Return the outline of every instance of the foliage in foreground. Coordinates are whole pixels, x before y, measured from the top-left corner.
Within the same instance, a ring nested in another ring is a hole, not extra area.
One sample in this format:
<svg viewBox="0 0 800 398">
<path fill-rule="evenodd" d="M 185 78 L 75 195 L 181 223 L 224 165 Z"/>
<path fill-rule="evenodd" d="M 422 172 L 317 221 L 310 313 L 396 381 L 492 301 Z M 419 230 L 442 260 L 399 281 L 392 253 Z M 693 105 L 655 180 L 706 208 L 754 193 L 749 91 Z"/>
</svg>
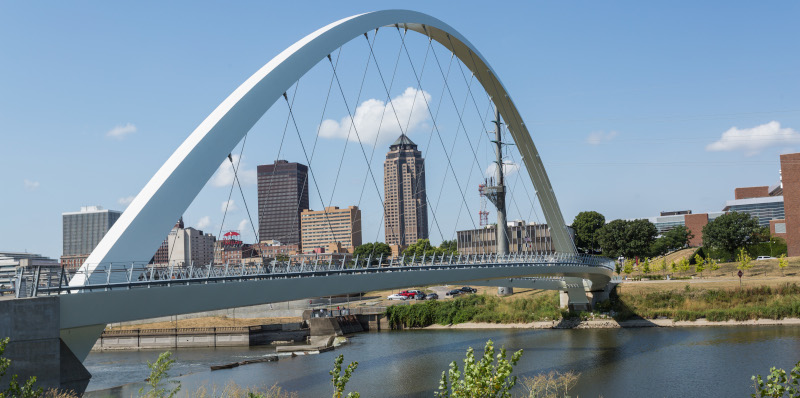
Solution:
<svg viewBox="0 0 800 398">
<path fill-rule="evenodd" d="M 431 301 L 410 305 L 401 305 L 389 306 L 385 313 L 390 324 L 394 327 L 402 326 L 409 327 L 422 327 L 438 324 L 446 325 L 468 322 L 503 323 L 525 323 L 546 320 L 557 320 L 562 317 L 557 292 L 549 291 L 532 296 L 508 300 L 503 300 L 495 296 L 482 295 L 469 295 L 449 300 Z"/>
<path fill-rule="evenodd" d="M 439 389 L 434 396 L 449 398 L 469 398 L 510 397 L 510 391 L 516 383 L 516 376 L 511 376 L 514 367 L 524 351 L 520 350 L 511 355 L 511 359 L 507 361 L 505 348 L 501 348 L 495 364 L 494 343 L 489 339 L 485 344 L 484 355 L 476 362 L 473 348 L 471 346 L 467 351 L 462 373 L 454 360 L 451 364 L 449 370 L 442 373 Z"/>
<path fill-rule="evenodd" d="M 202 386 L 192 394 L 192 398 L 298 398 L 297 393 L 284 391 L 281 387 L 274 385 L 272 387 L 262 390 L 240 387 L 231 381 L 226 384 L 222 390 L 218 391 L 216 386 L 212 386 L 210 390 L 204 386 Z"/>
<path fill-rule="evenodd" d="M 334 390 L 332 398 L 341 398 L 345 390 L 347 384 L 353 373 L 358 368 L 358 362 L 353 362 L 349 364 L 345 370 L 343 375 L 341 374 L 342 370 L 343 355 L 341 354 L 334 360 L 334 368 L 329 373 L 332 377 L 332 382 Z M 346 397 L 349 398 L 359 398 L 360 394 L 357 392 L 349 392 Z"/>
<path fill-rule="evenodd" d="M 777 287 L 764 286 L 741 289 L 691 289 L 688 284 L 683 291 L 662 291 L 642 293 L 628 293 L 624 291 L 613 295 L 609 307 L 616 312 L 614 318 L 620 321 L 638 317 L 651 318 L 664 317 L 678 321 L 692 321 L 702 318 L 713 321 L 768 319 L 781 319 L 789 317 L 800 317 L 800 287 L 795 283 L 785 283 Z"/>
<path fill-rule="evenodd" d="M 760 375 L 752 376 L 755 392 L 750 396 L 755 398 L 768 397 L 800 397 L 800 360 L 791 371 L 788 377 L 785 370 L 772 367 L 765 383 Z"/>
<path fill-rule="evenodd" d="M 0 398 L 32 398 L 42 396 L 42 389 L 33 387 L 36 381 L 36 377 L 31 377 L 24 383 L 20 385 L 18 381 L 17 382 L 18 375 L 14 374 L 12 377 L 8 388 L 0 390 Z M 0 377 L 3 377 L 6 373 L 11 363 L 11 360 L 4 357 L 2 357 L 9 342 L 9 338 L 0 339 Z"/>
<path fill-rule="evenodd" d="M 180 382 L 171 380 L 170 384 L 176 384 L 175 389 L 168 390 L 165 380 L 168 376 L 168 372 L 175 360 L 171 358 L 172 354 L 169 350 L 160 354 L 156 361 L 152 363 L 148 361 L 147 365 L 151 372 L 147 382 L 149 389 L 147 392 L 145 387 L 140 388 L 139 393 L 139 397 L 150 398 L 172 398 L 180 391 L 181 387 Z"/>
</svg>

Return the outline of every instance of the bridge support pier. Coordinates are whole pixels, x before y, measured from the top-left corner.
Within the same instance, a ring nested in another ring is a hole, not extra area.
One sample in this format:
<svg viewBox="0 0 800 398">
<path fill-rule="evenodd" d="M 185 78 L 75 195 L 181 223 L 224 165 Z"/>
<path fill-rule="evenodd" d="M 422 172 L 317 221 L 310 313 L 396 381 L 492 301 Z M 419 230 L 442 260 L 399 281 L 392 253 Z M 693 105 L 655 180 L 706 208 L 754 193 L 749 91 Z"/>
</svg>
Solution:
<svg viewBox="0 0 800 398">
<path fill-rule="evenodd" d="M 560 291 L 560 304 L 561 308 L 566 308 L 573 312 L 588 311 L 592 311 L 592 305 L 589 301 L 586 294 L 582 278 L 564 278 L 564 282 L 566 286 L 566 290 Z"/>
<path fill-rule="evenodd" d="M 74 391 L 79 394 L 83 393 L 88 385 L 91 375 L 81 363 L 88 351 L 81 357 L 75 355 L 60 332 L 60 302 L 58 297 L 39 297 L 0 301 L 0 323 L 0 338 L 9 337 L 10 341 L 4 356 L 11 360 L 11 365 L 6 374 L 0 381 L 0 385 L 7 385 L 12 375 L 17 374 L 20 384 L 33 375 L 37 378 L 36 387 L 64 389 Z M 99 334 L 99 332 L 88 346 L 89 351 Z"/>
</svg>

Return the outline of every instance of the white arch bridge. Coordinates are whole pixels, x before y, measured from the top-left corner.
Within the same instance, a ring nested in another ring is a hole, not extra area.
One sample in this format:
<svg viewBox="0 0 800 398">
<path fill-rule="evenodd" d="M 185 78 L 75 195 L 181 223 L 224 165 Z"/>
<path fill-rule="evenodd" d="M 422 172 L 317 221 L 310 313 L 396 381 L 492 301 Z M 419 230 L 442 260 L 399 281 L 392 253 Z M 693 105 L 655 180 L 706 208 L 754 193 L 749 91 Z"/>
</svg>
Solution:
<svg viewBox="0 0 800 398">
<path fill-rule="evenodd" d="M 242 84 L 201 123 L 169 158 L 135 198 L 66 286 L 60 282 L 35 289 L 37 294 L 59 297 L 61 339 L 78 359 L 83 360 L 107 323 L 305 298 L 400 287 L 463 282 L 481 285 L 525 286 L 567 290 L 572 304 L 587 304 L 584 286 L 603 291 L 611 278 L 613 261 L 578 254 L 570 237 L 547 174 L 529 132 L 508 92 L 487 61 L 471 43 L 452 27 L 433 17 L 413 11 L 389 10 L 357 15 L 329 24 L 295 43 L 270 61 Z M 382 259 L 377 262 L 360 260 L 338 263 L 271 263 L 267 265 L 190 267 L 179 271 L 158 270 L 128 261 L 155 252 L 178 218 L 183 214 L 222 162 L 270 107 L 284 96 L 287 90 L 315 65 L 352 39 L 384 27 L 421 34 L 444 47 L 468 69 L 486 92 L 505 123 L 533 185 L 547 225 L 553 250 L 547 254 L 444 256 L 429 258 Z"/>
</svg>

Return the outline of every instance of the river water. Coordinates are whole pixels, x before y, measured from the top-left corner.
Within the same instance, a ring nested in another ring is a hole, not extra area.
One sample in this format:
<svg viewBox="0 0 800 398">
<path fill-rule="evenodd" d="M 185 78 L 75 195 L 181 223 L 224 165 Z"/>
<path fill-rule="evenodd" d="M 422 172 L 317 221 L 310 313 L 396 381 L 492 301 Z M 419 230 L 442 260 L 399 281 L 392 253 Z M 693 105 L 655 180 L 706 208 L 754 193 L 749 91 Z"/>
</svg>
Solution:
<svg viewBox="0 0 800 398">
<path fill-rule="evenodd" d="M 358 361 L 359 365 L 348 386 L 348 391 L 359 391 L 365 397 L 403 397 L 432 396 L 442 373 L 453 359 L 462 362 L 467 348 L 471 346 L 480 354 L 487 339 L 492 339 L 497 347 L 505 346 L 509 351 L 523 349 L 525 353 L 513 372 L 519 376 L 532 376 L 541 372 L 573 370 L 580 373 L 577 387 L 570 392 L 573 397 L 743 397 L 752 393 L 751 374 L 766 375 L 772 365 L 789 370 L 800 358 L 800 326 L 736 326 L 729 327 L 555 330 L 418 330 L 366 333 L 353 335 L 347 344 L 331 352 L 210 372 L 209 366 L 255 358 L 273 353 L 270 347 L 183 349 L 175 353 L 176 364 L 171 372 L 182 384 L 181 396 L 200 387 L 220 387 L 230 380 L 241 386 L 269 386 L 276 384 L 303 397 L 330 397 L 330 370 L 336 355 L 344 354 L 345 362 Z M 88 397 L 134 397 L 148 373 L 145 361 L 153 361 L 159 355 L 157 351 L 91 353 L 85 364 L 93 375 Z M 516 387 L 515 392 L 521 394 L 523 389 Z"/>
</svg>

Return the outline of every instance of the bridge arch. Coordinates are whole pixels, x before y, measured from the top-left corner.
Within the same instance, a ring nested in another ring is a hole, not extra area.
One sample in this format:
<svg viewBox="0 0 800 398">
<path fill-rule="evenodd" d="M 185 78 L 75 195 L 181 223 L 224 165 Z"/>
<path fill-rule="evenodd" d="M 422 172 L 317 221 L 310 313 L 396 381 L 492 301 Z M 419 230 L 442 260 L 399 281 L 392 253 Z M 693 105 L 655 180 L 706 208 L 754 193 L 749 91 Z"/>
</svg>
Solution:
<svg viewBox="0 0 800 398">
<path fill-rule="evenodd" d="M 141 257 L 141 253 L 153 253 L 178 218 L 182 215 L 225 158 L 269 108 L 301 77 L 327 55 L 354 38 L 380 27 L 393 26 L 418 32 L 431 38 L 450 50 L 476 77 L 499 110 L 520 153 L 524 164 L 531 178 L 551 233 L 551 238 L 556 251 L 566 253 L 575 251 L 549 180 L 529 132 L 506 89 L 484 57 L 463 35 L 445 23 L 429 15 L 407 10 L 385 10 L 356 15 L 336 21 L 306 36 L 276 56 L 243 83 L 218 106 L 189 136 L 168 159 L 139 193 L 90 255 L 70 284 L 77 287 L 101 278 L 105 281 L 105 275 L 91 276 L 96 269 L 103 270 L 108 264 L 129 262 Z"/>
</svg>

